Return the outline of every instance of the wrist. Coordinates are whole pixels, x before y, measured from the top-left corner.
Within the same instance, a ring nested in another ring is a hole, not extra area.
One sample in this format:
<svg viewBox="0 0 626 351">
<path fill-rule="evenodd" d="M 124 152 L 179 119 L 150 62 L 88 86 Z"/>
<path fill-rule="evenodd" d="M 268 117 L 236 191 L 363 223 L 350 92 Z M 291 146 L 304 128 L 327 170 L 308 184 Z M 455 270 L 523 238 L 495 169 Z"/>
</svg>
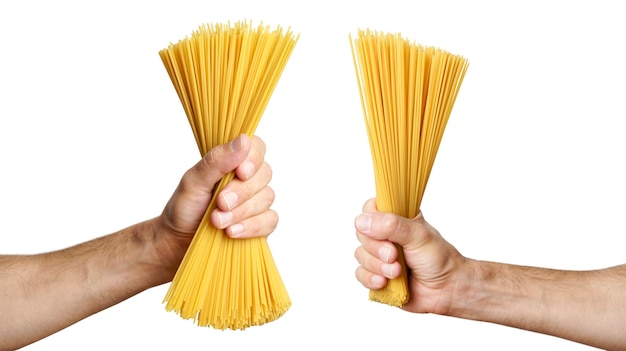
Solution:
<svg viewBox="0 0 626 351">
<path fill-rule="evenodd" d="M 452 307 L 450 309 L 450 315 L 457 317 L 475 320 L 486 320 L 491 319 L 485 315 L 494 311 L 500 310 L 500 302 L 509 299 L 509 292 L 502 289 L 506 274 L 503 270 L 507 268 L 491 262 L 468 259 L 463 268 L 464 271 L 458 275 L 462 278 L 455 285 L 455 290 Z"/>
<path fill-rule="evenodd" d="M 150 249 L 147 258 L 154 270 L 155 277 L 159 277 L 159 284 L 166 283 L 172 280 L 178 268 L 191 241 L 191 237 L 172 231 L 170 226 L 160 216 L 148 221 L 150 228 L 146 232 L 146 244 Z"/>
<path fill-rule="evenodd" d="M 468 260 L 464 273 L 465 281 L 459 284 L 450 315 L 461 318 L 493 323 L 531 330 L 538 328 L 545 317 L 543 314 L 545 305 L 540 287 L 531 283 L 533 267 L 525 267 L 494 262 L 473 260 Z"/>
<path fill-rule="evenodd" d="M 484 294 L 481 290 L 483 286 L 481 282 L 489 275 L 487 267 L 482 266 L 483 262 L 466 258 L 454 269 L 454 274 L 439 294 L 446 297 L 442 300 L 446 302 L 445 304 L 440 301 L 438 310 L 430 311 L 436 314 L 444 315 L 462 318 L 469 318 L 468 316 L 472 315 L 474 310 L 480 310 L 483 299 Z"/>
</svg>

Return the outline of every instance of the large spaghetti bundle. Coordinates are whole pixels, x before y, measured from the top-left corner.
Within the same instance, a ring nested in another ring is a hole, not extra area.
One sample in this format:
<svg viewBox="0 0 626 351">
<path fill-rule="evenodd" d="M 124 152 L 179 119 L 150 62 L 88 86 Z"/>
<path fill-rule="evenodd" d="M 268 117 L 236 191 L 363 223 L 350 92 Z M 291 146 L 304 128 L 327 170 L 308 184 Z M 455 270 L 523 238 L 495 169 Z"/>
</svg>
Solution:
<svg viewBox="0 0 626 351">
<path fill-rule="evenodd" d="M 415 217 L 419 212 L 425 188 L 449 117 L 468 66 L 468 61 L 464 58 L 433 47 L 426 47 L 409 41 L 398 34 L 383 33 L 367 30 L 359 30 L 355 40 L 350 35 L 350 42 L 371 153 L 374 166 L 377 208 L 381 211 L 390 212 L 409 218 Z M 369 296 L 371 300 L 401 307 L 409 298 L 406 273 L 397 278 L 389 281 L 385 288 L 378 290 L 371 290 Z M 404 255 L 399 247 L 399 262 L 405 267 Z"/>
<path fill-rule="evenodd" d="M 243 133 L 253 135 L 269 100 L 298 39 L 289 28 L 286 32 L 280 26 L 273 30 L 264 25 L 252 26 L 249 21 L 230 24 L 202 25 L 188 37 L 161 50 L 159 54 L 180 99 L 201 154 L 205 154 L 214 146 L 225 143 Z M 181 263 L 165 297 L 166 310 L 175 312 L 185 319 L 193 319 L 199 326 L 211 326 L 217 329 L 243 329 L 275 320 L 285 313 L 292 304 L 274 261 L 265 237 L 250 239 L 232 239 L 210 224 L 209 215 L 216 206 L 215 195 Z M 218 183 L 213 193 L 217 194 L 235 175 L 232 171 Z"/>
</svg>

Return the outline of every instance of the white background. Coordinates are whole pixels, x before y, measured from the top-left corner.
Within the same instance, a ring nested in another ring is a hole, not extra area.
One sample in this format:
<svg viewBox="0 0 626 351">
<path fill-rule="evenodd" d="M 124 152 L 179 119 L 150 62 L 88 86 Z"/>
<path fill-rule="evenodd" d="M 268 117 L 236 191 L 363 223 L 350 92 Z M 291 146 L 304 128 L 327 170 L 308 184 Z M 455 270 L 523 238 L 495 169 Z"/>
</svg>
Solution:
<svg viewBox="0 0 626 351">
<path fill-rule="evenodd" d="M 625 233 L 624 137 L 626 58 L 624 52 L 625 14 L 618 1 L 519 1 L 359 1 L 176 1 L 140 2 L 2 1 L 0 14 L 0 253 L 37 253 L 73 245 L 158 215 L 184 171 L 200 157 L 180 103 L 158 56 L 159 50 L 191 33 L 200 24 L 248 19 L 291 28 L 302 35 L 256 132 L 267 142 L 280 223 L 268 241 L 294 304 L 279 320 L 243 331 L 222 331 L 199 327 L 163 309 L 162 301 L 168 285 L 153 288 L 31 346 L 27 350 L 268 349 L 333 348 L 442 350 L 446 349 L 517 350 L 539 349 L 584 350 L 588 348 L 564 340 L 501 326 L 432 315 L 416 315 L 367 300 L 367 291 L 354 279 L 356 241 L 352 224 L 364 201 L 373 195 L 373 173 L 347 35 L 365 28 L 401 34 L 422 44 L 436 46 L 467 57 L 471 63 L 441 145 L 422 206 L 426 218 L 465 255 L 473 258 L 568 269 L 599 268 L 626 262 L 621 238 Z"/>
</svg>

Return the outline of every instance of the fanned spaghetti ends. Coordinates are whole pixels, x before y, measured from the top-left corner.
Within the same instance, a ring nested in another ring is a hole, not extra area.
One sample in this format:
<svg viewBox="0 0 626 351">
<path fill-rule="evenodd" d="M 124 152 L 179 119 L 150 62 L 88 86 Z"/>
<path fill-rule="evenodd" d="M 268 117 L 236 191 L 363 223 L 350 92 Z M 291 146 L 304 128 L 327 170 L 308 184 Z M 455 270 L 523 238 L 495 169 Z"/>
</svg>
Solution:
<svg viewBox="0 0 626 351">
<path fill-rule="evenodd" d="M 253 135 L 264 111 L 299 37 L 289 29 L 285 30 L 279 26 L 274 29 L 262 24 L 254 27 L 248 20 L 232 24 L 203 24 L 189 36 L 161 50 L 159 54 L 180 99 L 201 154 L 205 154 L 213 147 L 230 141 L 241 134 Z M 215 195 L 183 259 L 164 299 L 167 311 L 174 311 L 184 319 L 192 319 L 200 326 L 210 326 L 217 329 L 243 329 L 273 321 L 285 313 L 292 304 L 272 256 L 266 238 L 232 239 L 210 224 L 209 215 L 216 206 Z M 214 194 L 218 194 L 235 176 L 232 171 L 217 184 Z"/>
<path fill-rule="evenodd" d="M 378 210 L 397 214 L 409 218 L 415 217 L 419 212 L 425 188 L 449 117 L 468 66 L 468 61 L 464 58 L 434 47 L 426 47 L 407 40 L 398 34 L 376 32 L 369 30 L 359 30 L 356 38 L 350 37 L 351 48 L 375 173 L 376 203 Z M 406 273 L 397 278 L 389 281 L 384 289 L 370 290 L 369 296 L 371 300 L 394 306 L 403 306 L 409 299 Z M 399 246 L 399 262 L 406 268 L 404 256 Z"/>
</svg>

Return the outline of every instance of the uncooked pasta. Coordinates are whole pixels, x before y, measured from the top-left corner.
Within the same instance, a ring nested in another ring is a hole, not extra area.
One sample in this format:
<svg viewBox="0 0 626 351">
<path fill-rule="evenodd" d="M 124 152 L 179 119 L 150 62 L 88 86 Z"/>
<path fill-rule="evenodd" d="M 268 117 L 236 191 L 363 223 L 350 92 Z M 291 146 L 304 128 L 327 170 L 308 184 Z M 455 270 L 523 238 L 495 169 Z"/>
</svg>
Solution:
<svg viewBox="0 0 626 351">
<path fill-rule="evenodd" d="M 410 41 L 398 34 L 376 32 L 369 30 L 359 30 L 356 38 L 350 37 L 352 54 L 373 163 L 376 194 L 376 206 L 379 211 L 391 212 L 412 219 L 418 215 L 426 186 L 450 115 L 469 63 L 465 58 L 431 46 L 427 47 Z M 395 306 L 403 306 L 409 299 L 406 273 L 398 278 L 390 280 L 383 289 L 370 290 L 369 296 L 371 300 Z M 402 250 L 399 246 L 399 260 L 405 272 L 406 265 Z"/>
<path fill-rule="evenodd" d="M 203 156 L 213 147 L 228 142 L 243 133 L 253 135 L 299 37 L 292 32 L 279 26 L 273 29 L 266 25 L 253 26 L 249 20 L 235 23 L 203 24 L 189 36 L 161 50 L 159 54 L 180 99 L 200 152 Z M 265 237 L 249 239 L 233 239 L 209 223 L 209 215 L 217 206 L 214 196 L 195 234 L 164 299 L 167 311 L 174 311 L 184 319 L 192 319 L 200 326 L 210 326 L 217 329 L 243 329 L 275 320 L 285 313 L 292 304 L 277 268 Z M 220 181 L 213 193 L 217 193 L 236 176 L 231 172 Z"/>
</svg>

